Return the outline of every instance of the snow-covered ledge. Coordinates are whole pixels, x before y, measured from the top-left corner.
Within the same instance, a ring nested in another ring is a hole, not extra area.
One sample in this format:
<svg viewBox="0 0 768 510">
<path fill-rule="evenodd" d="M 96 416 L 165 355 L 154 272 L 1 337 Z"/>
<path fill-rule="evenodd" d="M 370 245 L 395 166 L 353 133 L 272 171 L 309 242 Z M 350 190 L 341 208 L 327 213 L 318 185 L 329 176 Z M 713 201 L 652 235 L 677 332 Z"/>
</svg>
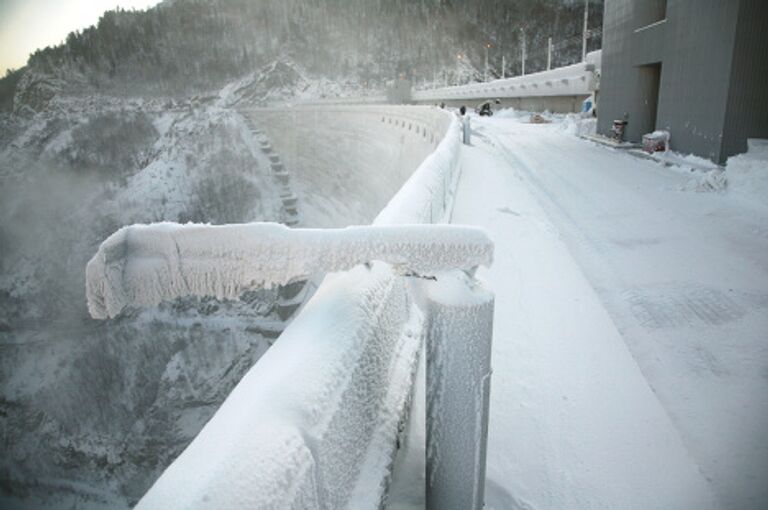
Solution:
<svg viewBox="0 0 768 510">
<path fill-rule="evenodd" d="M 274 345 L 245 376 L 196 438 L 163 473 L 135 508 L 141 509 L 246 508 L 342 509 L 381 509 L 391 477 L 398 437 L 406 419 L 414 381 L 425 339 L 436 338 L 436 317 L 430 318 L 431 309 L 448 310 L 455 302 L 419 306 L 415 282 L 431 285 L 432 281 L 405 277 L 390 264 L 378 261 L 327 275 L 315 294 Z M 374 221 L 376 226 L 446 222 L 450 217 L 459 174 L 459 127 L 456 119 L 441 110 L 434 110 L 434 126 L 443 125 L 439 146 L 424 161 Z M 405 127 L 409 110 L 394 108 L 378 122 Z M 97 282 L 92 293 L 104 302 L 95 308 L 109 314 L 106 293 Z M 488 259 L 484 241 L 472 248 L 482 247 L 469 264 Z M 482 469 L 464 477 L 473 479 L 474 487 L 483 487 Z M 90 270 L 103 271 L 106 286 L 109 256 Z M 364 259 L 381 252 L 381 246 L 359 258 Z M 116 239 L 117 246 L 125 246 L 124 240 Z M 480 428 L 467 433 L 471 438 Z M 465 423 L 477 422 L 477 415 Z"/>
</svg>

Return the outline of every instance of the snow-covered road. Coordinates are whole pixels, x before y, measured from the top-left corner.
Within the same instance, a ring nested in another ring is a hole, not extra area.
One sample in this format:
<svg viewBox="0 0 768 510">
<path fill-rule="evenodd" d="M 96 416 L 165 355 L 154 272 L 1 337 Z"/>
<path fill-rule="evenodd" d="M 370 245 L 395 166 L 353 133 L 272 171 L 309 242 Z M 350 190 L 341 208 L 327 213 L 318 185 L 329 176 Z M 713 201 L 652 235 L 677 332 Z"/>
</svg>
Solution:
<svg viewBox="0 0 768 510">
<path fill-rule="evenodd" d="M 768 507 L 768 443 L 763 435 L 768 426 L 768 212 L 749 208 L 725 194 L 687 192 L 689 175 L 563 134 L 558 125 L 532 125 L 513 118 L 473 119 L 474 146 L 464 148 L 462 177 L 453 222 L 485 226 L 496 242 L 496 265 L 480 274 L 497 293 L 487 496 L 493 508 L 707 508 L 751 509 Z"/>
</svg>

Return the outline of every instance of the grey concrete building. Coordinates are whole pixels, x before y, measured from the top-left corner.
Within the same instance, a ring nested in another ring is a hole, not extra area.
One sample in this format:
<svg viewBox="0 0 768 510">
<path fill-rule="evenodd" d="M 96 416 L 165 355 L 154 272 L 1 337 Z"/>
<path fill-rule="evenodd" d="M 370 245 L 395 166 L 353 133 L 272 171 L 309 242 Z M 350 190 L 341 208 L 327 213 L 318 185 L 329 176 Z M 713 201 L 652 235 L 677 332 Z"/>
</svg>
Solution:
<svg viewBox="0 0 768 510">
<path fill-rule="evenodd" d="M 604 15 L 602 69 L 598 130 L 600 134 L 609 135 L 613 120 L 628 117 L 625 139 L 639 142 L 644 134 L 662 128 L 670 131 L 672 149 L 682 152 L 696 154 L 722 164 L 729 156 L 747 151 L 747 138 L 768 138 L 768 0 L 606 0 Z"/>
</svg>

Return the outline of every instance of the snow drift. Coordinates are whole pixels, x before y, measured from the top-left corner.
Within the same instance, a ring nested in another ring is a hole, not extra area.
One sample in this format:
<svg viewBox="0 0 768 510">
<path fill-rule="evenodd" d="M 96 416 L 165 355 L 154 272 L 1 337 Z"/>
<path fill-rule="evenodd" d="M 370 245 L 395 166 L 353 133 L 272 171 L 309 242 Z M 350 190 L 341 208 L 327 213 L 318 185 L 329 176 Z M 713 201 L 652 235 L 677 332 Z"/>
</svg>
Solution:
<svg viewBox="0 0 768 510">
<path fill-rule="evenodd" d="M 764 207 L 768 196 L 768 140 L 758 139 L 749 139 L 748 144 L 748 152 L 728 159 L 726 171 L 729 192 L 751 203 Z"/>
</svg>

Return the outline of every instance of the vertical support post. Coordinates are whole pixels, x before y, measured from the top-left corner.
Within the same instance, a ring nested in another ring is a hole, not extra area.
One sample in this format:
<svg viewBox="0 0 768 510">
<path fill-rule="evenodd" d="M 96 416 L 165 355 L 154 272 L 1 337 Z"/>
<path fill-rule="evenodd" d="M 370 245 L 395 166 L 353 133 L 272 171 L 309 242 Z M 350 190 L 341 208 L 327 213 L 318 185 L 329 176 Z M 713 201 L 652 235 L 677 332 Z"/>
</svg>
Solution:
<svg viewBox="0 0 768 510">
<path fill-rule="evenodd" d="M 502 64 L 501 77 L 502 79 L 506 78 L 506 58 L 504 54 L 502 57 Z"/>
<path fill-rule="evenodd" d="M 552 52 L 552 37 L 548 37 L 547 56 L 547 71 L 551 70 Z"/>
<path fill-rule="evenodd" d="M 460 85 L 460 71 L 461 69 L 460 64 L 463 58 L 463 54 L 459 53 L 458 55 L 457 53 L 456 70 L 456 75 L 455 84 L 456 86 Z"/>
<path fill-rule="evenodd" d="M 588 29 L 588 14 L 589 0 L 585 0 L 584 15 L 583 35 L 582 48 L 582 62 L 586 62 L 587 47 Z"/>
<path fill-rule="evenodd" d="M 521 42 L 522 40 L 521 47 L 521 75 L 525 76 L 526 72 L 525 68 L 526 60 L 526 44 L 525 33 L 521 28 Z"/>
<path fill-rule="evenodd" d="M 485 55 L 484 76 L 484 82 L 488 82 L 488 60 L 489 46 L 487 43 L 485 46 Z"/>
<path fill-rule="evenodd" d="M 427 337 L 426 341 L 427 363 L 426 376 L 427 396 L 426 451 L 426 510 L 483 510 L 484 496 L 491 368 L 491 351 L 494 296 L 476 281 L 459 271 L 441 273 L 434 282 L 425 282 L 422 288 L 427 318 Z"/>
</svg>

